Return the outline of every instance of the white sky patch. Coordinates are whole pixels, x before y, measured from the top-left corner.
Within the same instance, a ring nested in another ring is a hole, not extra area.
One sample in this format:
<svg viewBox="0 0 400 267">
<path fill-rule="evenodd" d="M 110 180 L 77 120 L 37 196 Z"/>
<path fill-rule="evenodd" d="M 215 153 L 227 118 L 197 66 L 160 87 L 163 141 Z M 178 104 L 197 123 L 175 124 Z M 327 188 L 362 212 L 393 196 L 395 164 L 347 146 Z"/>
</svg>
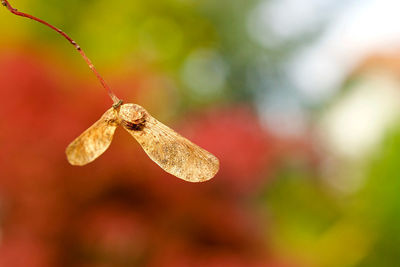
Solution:
<svg viewBox="0 0 400 267">
<path fill-rule="evenodd" d="M 333 7 L 337 6 L 338 0 L 272 0 L 274 1 L 268 0 L 260 3 L 251 13 L 249 17 L 247 26 L 250 37 L 257 42 L 267 47 L 280 44 L 297 37 L 306 32 L 314 29 L 325 19 L 333 14 Z"/>
<path fill-rule="evenodd" d="M 331 25 L 316 43 L 307 48 L 294 59 L 289 69 L 289 73 L 295 83 L 306 98 L 313 102 L 323 101 L 329 97 L 339 89 L 340 85 L 356 65 L 371 53 L 378 51 L 392 51 L 400 48 L 400 15 L 399 17 L 400 4 L 400 0 L 367 0 L 351 2 L 354 3 L 346 8 L 345 12 L 340 14 L 332 21 Z"/>
<path fill-rule="evenodd" d="M 351 159 L 357 159 L 370 152 L 379 144 L 388 128 L 399 118 L 400 110 L 400 83 L 390 75 L 376 74 L 370 74 L 363 80 L 350 89 L 349 93 L 342 98 L 324 117 L 321 122 L 320 131 L 321 138 L 328 147 L 334 154 Z"/>
</svg>

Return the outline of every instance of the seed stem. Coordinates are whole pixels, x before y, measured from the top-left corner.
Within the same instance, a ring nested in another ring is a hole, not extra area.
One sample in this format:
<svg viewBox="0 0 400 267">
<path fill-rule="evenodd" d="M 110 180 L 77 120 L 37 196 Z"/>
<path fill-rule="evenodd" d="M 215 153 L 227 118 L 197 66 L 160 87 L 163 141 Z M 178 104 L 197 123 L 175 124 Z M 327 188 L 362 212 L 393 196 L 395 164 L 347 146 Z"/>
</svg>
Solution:
<svg viewBox="0 0 400 267">
<path fill-rule="evenodd" d="M 60 34 L 72 44 L 81 55 L 89 67 L 93 72 L 102 85 L 106 90 L 113 102 L 113 105 L 120 105 L 121 101 L 113 92 L 94 66 L 90 59 L 88 58 L 82 49 L 74 40 L 61 30 L 58 28 L 50 24 L 43 20 L 29 14 L 21 12 L 11 6 L 8 0 L 1 0 L 1 4 L 6 7 L 9 11 L 15 15 L 31 19 L 40 23 L 54 30 Z"/>
</svg>

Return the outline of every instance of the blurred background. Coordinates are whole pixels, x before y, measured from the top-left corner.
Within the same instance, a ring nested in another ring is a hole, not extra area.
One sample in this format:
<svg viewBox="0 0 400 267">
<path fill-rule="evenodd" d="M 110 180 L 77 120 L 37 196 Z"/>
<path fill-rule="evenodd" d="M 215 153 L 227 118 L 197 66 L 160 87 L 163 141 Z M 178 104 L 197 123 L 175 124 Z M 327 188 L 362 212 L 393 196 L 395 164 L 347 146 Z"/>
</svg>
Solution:
<svg viewBox="0 0 400 267">
<path fill-rule="evenodd" d="M 0 12 L 0 266 L 269 266 L 296 267 L 399 266 L 400 256 L 400 22 L 398 0 L 192 0 L 123 1 L 91 0 L 19 0 L 9 2 L 17 8 L 46 20 L 67 32 L 78 42 L 119 97 L 128 102 L 141 104 L 158 119 L 219 157 L 222 169 L 213 180 L 200 184 L 190 184 L 167 174 L 150 160 L 127 132 L 118 129 L 110 147 L 99 159 L 84 167 L 69 166 L 64 153 L 66 146 L 102 115 L 112 105 L 107 95 L 78 53 L 61 36 L 38 23 L 12 15 L 3 7 Z"/>
</svg>

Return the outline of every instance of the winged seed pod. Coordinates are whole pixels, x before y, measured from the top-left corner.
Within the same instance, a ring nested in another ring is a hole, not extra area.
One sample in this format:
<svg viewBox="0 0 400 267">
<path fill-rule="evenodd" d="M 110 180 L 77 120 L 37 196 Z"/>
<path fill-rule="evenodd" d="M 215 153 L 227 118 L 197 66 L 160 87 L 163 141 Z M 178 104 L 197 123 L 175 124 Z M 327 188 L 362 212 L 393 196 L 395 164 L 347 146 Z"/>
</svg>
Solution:
<svg viewBox="0 0 400 267">
<path fill-rule="evenodd" d="M 67 147 L 66 152 L 69 163 L 80 166 L 90 163 L 106 151 L 111 143 L 116 128 L 121 125 L 126 130 L 137 140 L 149 157 L 163 169 L 167 172 L 177 177 L 190 182 L 202 182 L 210 179 L 215 176 L 219 169 L 219 161 L 215 156 L 183 137 L 151 116 L 145 109 L 138 105 L 134 104 L 122 104 L 122 101 L 115 95 L 78 44 L 74 40 L 61 30 L 43 20 L 26 13 L 21 12 L 11 6 L 8 0 L 1 0 L 2 5 L 15 15 L 31 19 L 40 23 L 52 29 L 57 32 L 70 42 L 81 55 L 107 92 L 113 102 L 113 107 L 106 111 L 101 118 L 77 138 Z"/>
<path fill-rule="evenodd" d="M 109 147 L 116 128 L 120 125 L 134 137 L 151 159 L 167 172 L 177 177 L 190 182 L 202 182 L 211 179 L 218 172 L 219 166 L 219 161 L 215 156 L 180 135 L 170 128 L 160 122 L 153 117 L 141 106 L 134 104 L 125 104 L 116 108 L 113 107 L 106 111 L 101 118 L 77 138 L 67 147 L 66 152 L 68 161 L 73 165 L 77 165 L 81 166 L 91 162 L 101 155 Z"/>
</svg>

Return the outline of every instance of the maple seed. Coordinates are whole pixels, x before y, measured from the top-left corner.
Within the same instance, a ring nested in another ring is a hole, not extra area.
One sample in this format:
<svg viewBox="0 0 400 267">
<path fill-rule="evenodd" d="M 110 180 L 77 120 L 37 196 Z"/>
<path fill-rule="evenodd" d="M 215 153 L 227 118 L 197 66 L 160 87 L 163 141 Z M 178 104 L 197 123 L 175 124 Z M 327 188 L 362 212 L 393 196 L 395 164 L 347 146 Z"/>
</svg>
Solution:
<svg viewBox="0 0 400 267">
<path fill-rule="evenodd" d="M 68 161 L 73 165 L 84 165 L 94 160 L 107 150 L 112 140 L 116 128 L 120 125 L 132 135 L 139 143 L 151 159 L 167 172 L 187 181 L 194 182 L 200 182 L 208 180 L 215 176 L 219 168 L 219 161 L 215 156 L 191 142 L 157 120 L 150 115 L 145 109 L 138 105 L 134 104 L 124 104 L 113 92 L 91 62 L 82 49 L 74 40 L 61 30 L 43 20 L 26 13 L 20 12 L 11 6 L 8 0 L 1 0 L 2 5 L 6 6 L 9 11 L 15 15 L 31 19 L 40 23 L 59 33 L 75 47 L 107 92 L 113 102 L 113 106 L 103 114 L 103 116 L 69 145 L 66 150 Z"/>
<path fill-rule="evenodd" d="M 81 166 L 91 162 L 101 155 L 110 145 L 116 128 L 120 125 L 134 137 L 142 147 L 149 157 L 163 169 L 167 172 L 177 177 L 190 182 L 202 182 L 211 179 L 218 172 L 219 166 L 219 161 L 215 156 L 180 135 L 173 130 L 152 117 L 144 108 L 136 104 L 124 104 L 124 105 L 111 108 L 104 113 L 102 117 L 69 145 L 66 150 L 67 158 L 72 165 L 77 165 Z"/>
</svg>

